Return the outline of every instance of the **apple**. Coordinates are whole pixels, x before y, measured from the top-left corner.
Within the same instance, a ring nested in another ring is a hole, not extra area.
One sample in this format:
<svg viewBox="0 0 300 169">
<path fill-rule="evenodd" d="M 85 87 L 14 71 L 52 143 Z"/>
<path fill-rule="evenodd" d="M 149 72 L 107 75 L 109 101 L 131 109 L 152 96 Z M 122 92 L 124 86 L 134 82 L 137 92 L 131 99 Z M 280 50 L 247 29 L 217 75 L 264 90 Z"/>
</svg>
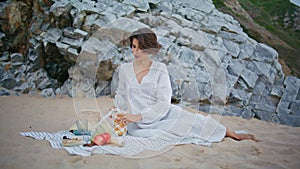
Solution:
<svg viewBox="0 0 300 169">
<path fill-rule="evenodd" d="M 104 133 L 101 135 L 103 135 L 105 142 L 106 143 L 110 143 L 111 141 L 111 135 L 108 133 Z"/>
<path fill-rule="evenodd" d="M 104 133 L 102 134 L 96 135 L 94 138 L 94 142 L 95 144 L 100 146 L 105 144 L 110 143 L 111 139 L 110 141 L 111 137 L 109 133 Z"/>
</svg>

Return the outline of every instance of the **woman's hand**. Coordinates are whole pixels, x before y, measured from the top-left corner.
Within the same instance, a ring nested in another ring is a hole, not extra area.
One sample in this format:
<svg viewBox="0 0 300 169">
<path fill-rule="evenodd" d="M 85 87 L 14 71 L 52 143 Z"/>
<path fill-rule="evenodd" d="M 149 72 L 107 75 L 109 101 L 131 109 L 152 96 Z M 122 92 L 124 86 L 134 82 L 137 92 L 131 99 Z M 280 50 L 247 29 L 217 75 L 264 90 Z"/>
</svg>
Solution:
<svg viewBox="0 0 300 169">
<path fill-rule="evenodd" d="M 142 120 L 142 118 L 141 114 L 133 114 L 125 113 L 121 119 L 122 120 L 127 124 L 132 123 L 138 122 L 138 121 Z"/>
</svg>

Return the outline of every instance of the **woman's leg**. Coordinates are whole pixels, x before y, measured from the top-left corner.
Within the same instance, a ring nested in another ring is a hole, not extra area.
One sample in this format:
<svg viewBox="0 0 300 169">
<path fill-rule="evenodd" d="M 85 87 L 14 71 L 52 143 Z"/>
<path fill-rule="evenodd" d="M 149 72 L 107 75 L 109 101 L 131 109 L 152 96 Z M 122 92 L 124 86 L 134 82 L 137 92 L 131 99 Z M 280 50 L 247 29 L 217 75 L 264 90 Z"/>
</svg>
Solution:
<svg viewBox="0 0 300 169">
<path fill-rule="evenodd" d="M 225 137 L 229 137 L 233 139 L 241 141 L 239 140 L 252 140 L 258 142 L 260 141 L 253 135 L 251 134 L 238 134 L 234 132 L 227 128 L 226 129 L 226 133 Z"/>
</svg>

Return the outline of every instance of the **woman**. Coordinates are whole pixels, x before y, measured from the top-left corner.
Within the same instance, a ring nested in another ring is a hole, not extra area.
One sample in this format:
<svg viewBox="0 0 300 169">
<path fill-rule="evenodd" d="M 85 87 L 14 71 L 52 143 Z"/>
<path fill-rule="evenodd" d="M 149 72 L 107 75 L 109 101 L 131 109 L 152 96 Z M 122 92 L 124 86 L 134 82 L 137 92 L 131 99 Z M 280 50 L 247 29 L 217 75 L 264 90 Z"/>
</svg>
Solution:
<svg viewBox="0 0 300 169">
<path fill-rule="evenodd" d="M 143 28 L 134 32 L 130 37 L 130 45 L 134 58 L 133 62 L 122 64 L 119 69 L 119 84 L 115 101 L 117 107 L 124 111 L 122 119 L 127 124 L 128 134 L 135 136 L 152 138 L 159 137 L 160 139 L 172 141 L 181 141 L 189 143 L 202 144 L 210 144 L 213 142 L 217 142 L 222 141 L 224 137 L 229 137 L 238 140 L 251 140 L 258 141 L 252 134 L 238 134 L 230 130 L 209 116 L 205 116 L 198 114 L 191 113 L 182 109 L 178 106 L 170 104 L 171 100 L 172 90 L 166 66 L 162 63 L 157 62 L 150 60 L 150 55 L 155 55 L 161 47 L 154 32 L 147 28 Z"/>
</svg>

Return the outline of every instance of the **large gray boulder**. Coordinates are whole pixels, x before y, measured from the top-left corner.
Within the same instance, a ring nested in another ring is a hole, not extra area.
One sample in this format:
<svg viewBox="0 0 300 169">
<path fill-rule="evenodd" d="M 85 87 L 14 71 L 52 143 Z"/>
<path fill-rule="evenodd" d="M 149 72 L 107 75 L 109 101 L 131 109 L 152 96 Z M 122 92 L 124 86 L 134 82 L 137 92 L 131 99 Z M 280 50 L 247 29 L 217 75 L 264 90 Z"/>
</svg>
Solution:
<svg viewBox="0 0 300 169">
<path fill-rule="evenodd" d="M 152 29 L 158 36 L 158 40 L 163 46 L 159 53 L 151 59 L 167 64 L 173 90 L 172 100 L 183 105 L 189 105 L 210 113 L 239 116 L 246 118 L 255 117 L 262 120 L 295 126 L 300 126 L 299 102 L 300 98 L 300 83 L 298 78 L 284 75 L 281 66 L 278 61 L 278 53 L 273 48 L 252 39 L 244 32 L 239 23 L 230 16 L 217 11 L 211 0 L 144 0 L 140 1 L 134 0 L 112 0 L 96 1 L 88 0 L 80 1 L 56 0 L 49 4 L 42 1 L 35 2 L 35 9 L 38 5 L 42 11 L 34 10 L 35 16 L 30 21 L 31 28 L 23 28 L 20 19 L 25 17 L 18 7 L 26 4 L 13 1 L 1 2 L 1 14 L 6 17 L 5 11 L 16 12 L 15 19 L 9 30 L 8 22 L 1 20 L 2 25 L 8 26 L 0 34 L 0 47 L 3 51 L 0 58 L 0 77 L 1 95 L 16 95 L 16 93 L 33 94 L 39 91 L 43 97 L 53 97 L 58 94 L 67 95 L 75 98 L 96 97 L 103 95 L 114 95 L 118 83 L 117 74 L 117 68 L 119 64 L 132 61 L 133 57 L 129 48 L 127 39 L 132 32 L 140 28 L 147 27 Z M 10 40 L 6 43 L 7 37 L 11 37 L 18 30 L 22 33 L 12 37 L 26 36 L 28 40 L 28 52 L 10 52 L 11 44 L 18 41 Z M 26 34 L 26 30 L 30 30 L 32 34 Z"/>
</svg>

